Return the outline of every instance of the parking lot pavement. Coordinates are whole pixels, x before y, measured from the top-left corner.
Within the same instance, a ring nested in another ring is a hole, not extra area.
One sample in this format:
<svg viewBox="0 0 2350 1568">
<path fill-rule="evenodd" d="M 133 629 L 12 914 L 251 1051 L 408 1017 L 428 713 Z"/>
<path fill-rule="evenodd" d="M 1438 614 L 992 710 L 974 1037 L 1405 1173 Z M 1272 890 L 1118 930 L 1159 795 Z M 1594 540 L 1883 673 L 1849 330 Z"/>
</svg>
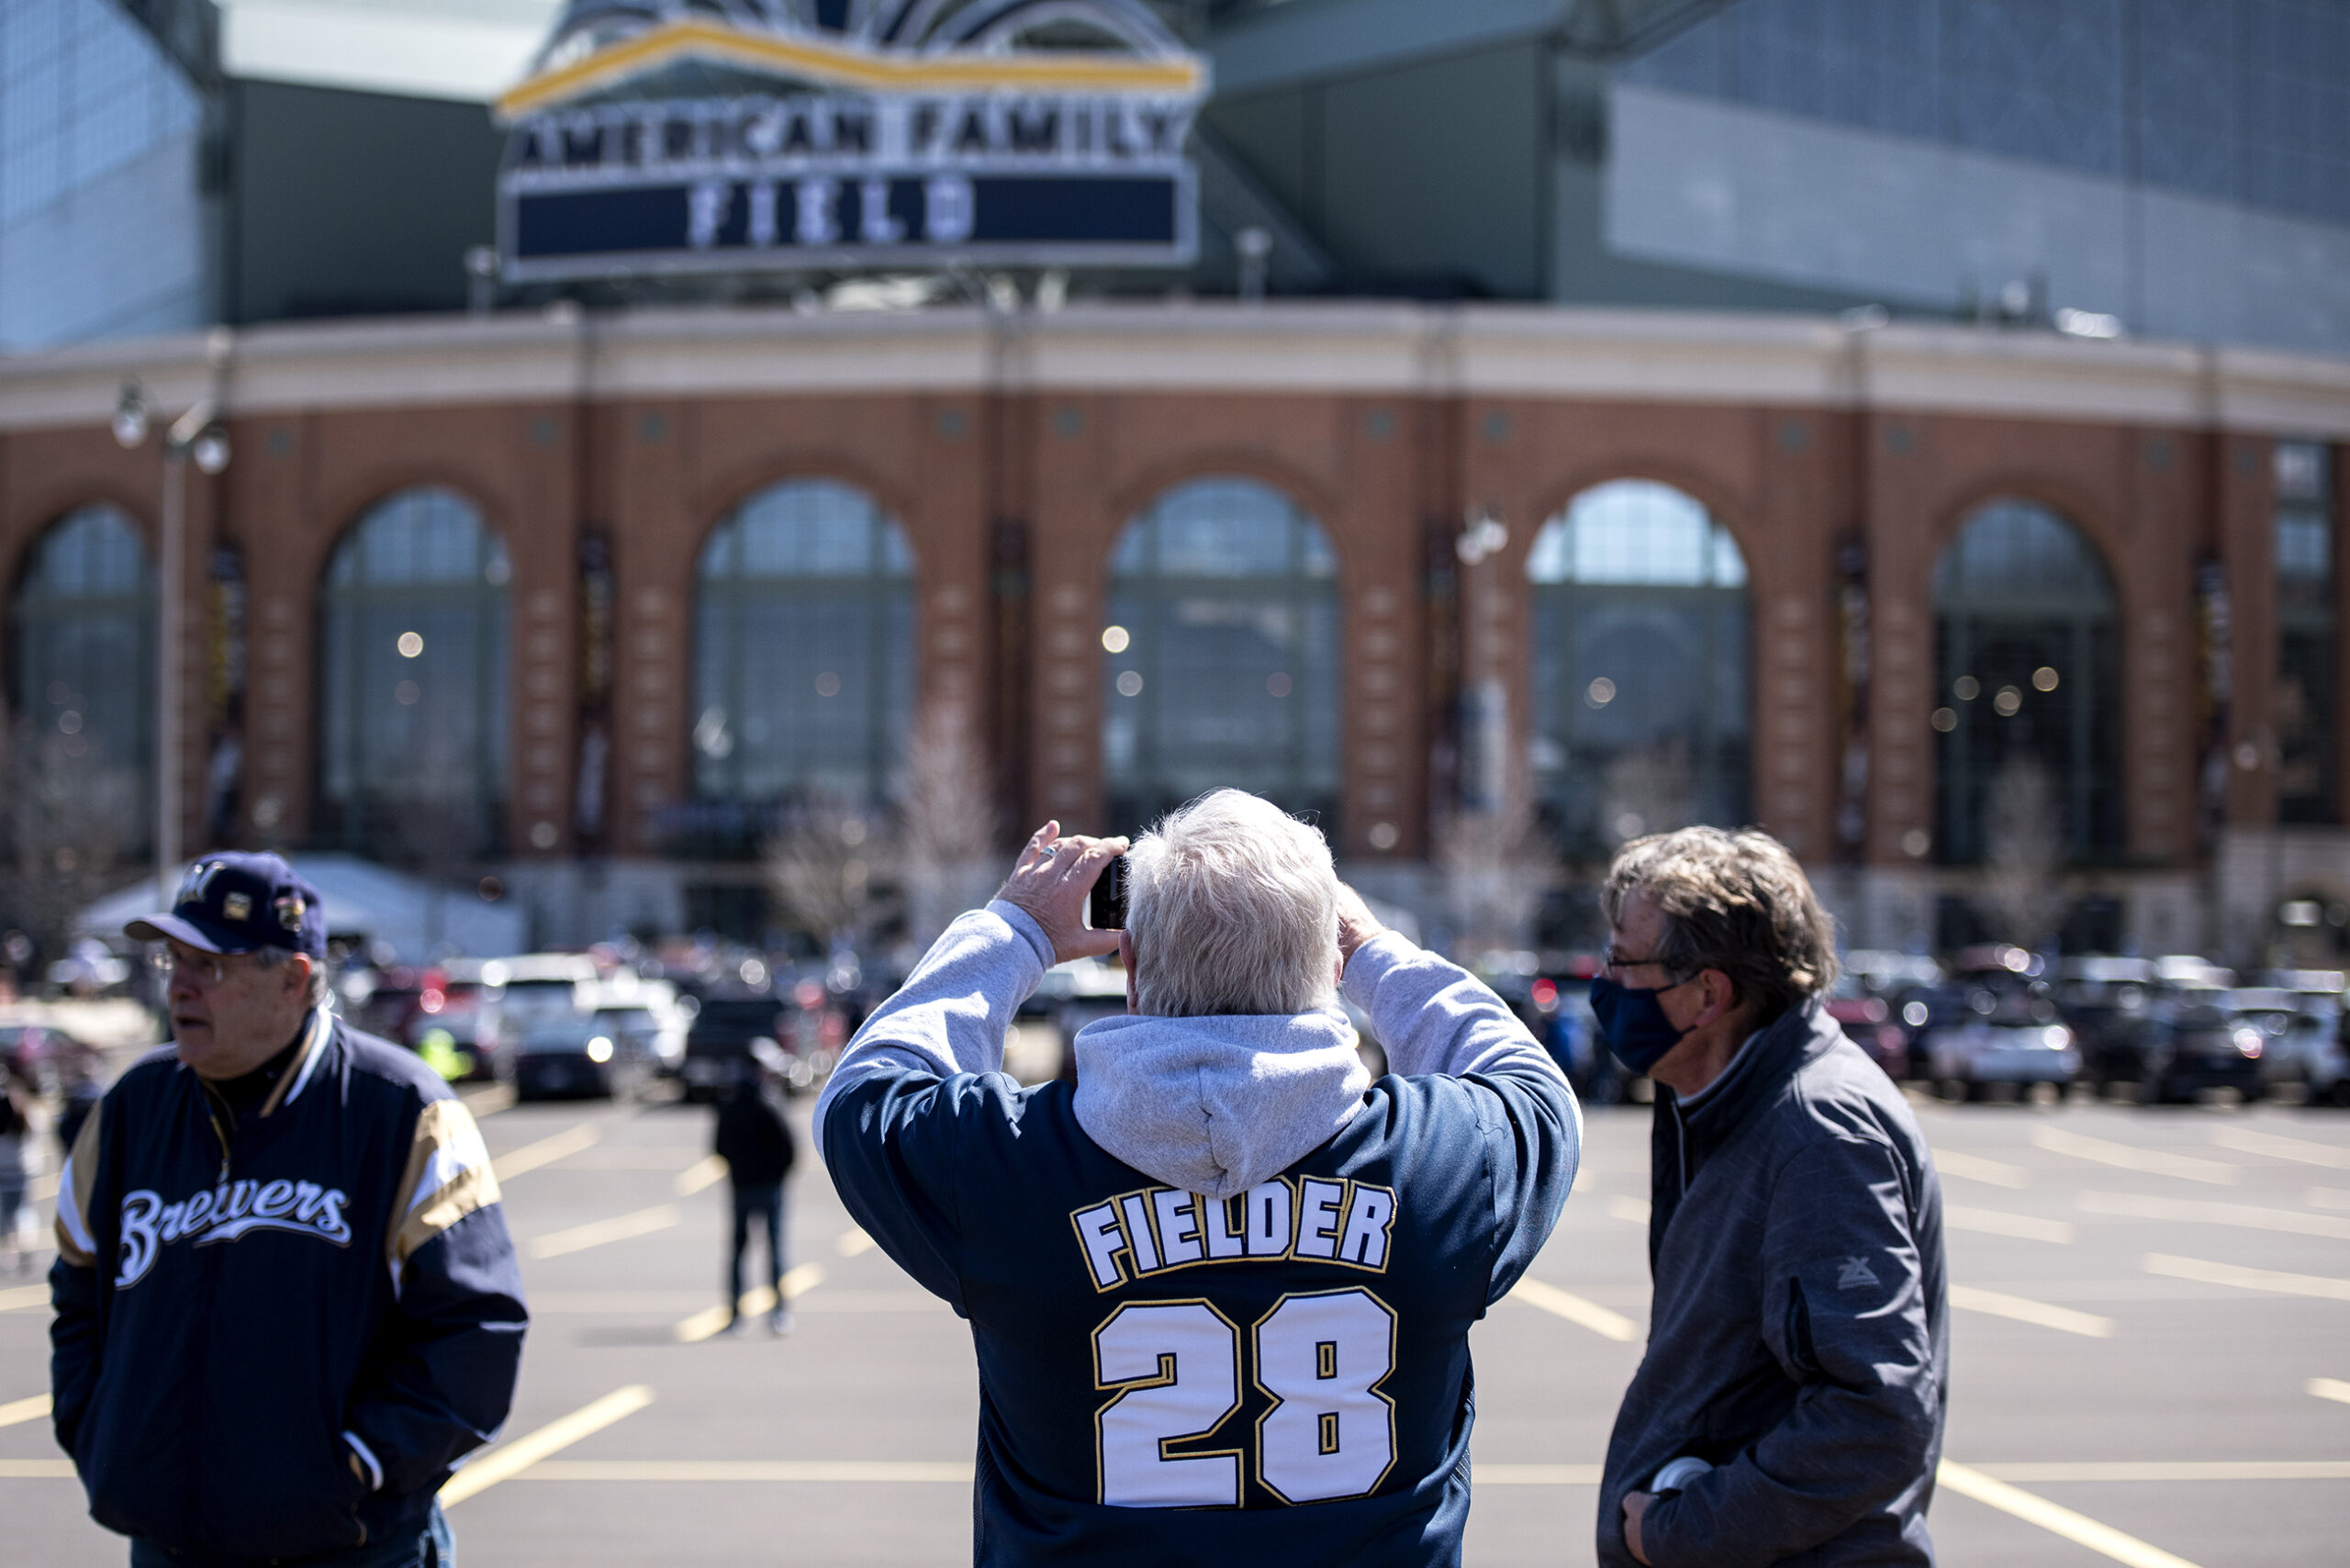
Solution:
<svg viewBox="0 0 2350 1568">
<path fill-rule="evenodd" d="M 2350 1506 L 2350 1114 L 2319 1110 L 1929 1104 L 1919 1109 L 1942 1170 L 1953 1284 L 1953 1383 L 1946 1473 L 1930 1520 L 1945 1562 L 2015 1568 L 2338 1563 Z M 698 1107 L 525 1106 L 485 1115 L 532 1298 L 534 1323 L 517 1407 L 500 1443 L 462 1473 L 451 1516 L 466 1564 L 942 1564 L 968 1561 L 976 1383 L 967 1330 L 856 1233 L 811 1159 L 792 1189 L 794 1334 L 715 1337 L 726 1188 L 705 1161 L 711 1113 Z M 1591 1113 L 1586 1165 L 1557 1233 L 1524 1285 L 1478 1328 L 1477 1484 L 1466 1556 L 1483 1566 L 1587 1561 L 1600 1465 L 1617 1402 L 1639 1358 L 1646 1308 L 1647 1112 L 1628 1107 Z M 92 1523 L 33 1404 L 46 1384 L 45 1291 L 0 1277 L 0 1556 L 11 1564 L 120 1564 L 124 1547 Z"/>
</svg>

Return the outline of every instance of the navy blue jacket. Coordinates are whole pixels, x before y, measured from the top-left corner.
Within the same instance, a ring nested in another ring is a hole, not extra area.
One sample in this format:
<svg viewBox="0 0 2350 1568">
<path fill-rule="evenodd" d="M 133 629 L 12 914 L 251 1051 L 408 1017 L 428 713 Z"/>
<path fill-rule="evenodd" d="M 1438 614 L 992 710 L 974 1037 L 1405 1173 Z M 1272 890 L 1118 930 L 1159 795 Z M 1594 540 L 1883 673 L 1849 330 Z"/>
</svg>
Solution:
<svg viewBox="0 0 2350 1568">
<path fill-rule="evenodd" d="M 111 1089 L 84 1126 L 61 1178 L 52 1336 L 53 1417 L 58 1442 L 73 1457 L 97 1522 L 196 1560 L 301 1559 L 418 1529 L 453 1462 L 494 1434 L 509 1409 L 527 1322 L 519 1272 L 488 1157 L 471 1116 L 439 1078 L 406 1049 L 355 1032 L 319 1013 L 267 1097 L 229 1119 L 168 1047 L 143 1058 Z"/>
<path fill-rule="evenodd" d="M 1458 1562 L 1469 1504 L 1473 1382 L 1467 1332 L 1541 1249 L 1573 1180 L 1580 1121 L 1568 1086 L 1505 1006 L 1466 973 L 1401 944 L 1359 954 L 1347 977 L 1397 1060 L 1438 1070 L 1356 1081 L 1354 1112 L 1321 1145 L 1237 1195 L 1222 1201 L 1157 1179 L 1111 1154 L 1080 1123 L 1085 1092 L 1061 1081 L 1026 1089 L 999 1070 L 925 1071 L 940 1057 L 1000 1059 L 1002 1026 L 1042 968 L 994 913 L 959 921 L 845 1056 L 817 1111 L 820 1141 L 843 1202 L 891 1258 L 971 1322 L 981 1394 L 975 1506 L 978 1563 L 1429 1565 Z M 1080 1074 L 1111 1071 L 1080 1036 Z"/>
</svg>

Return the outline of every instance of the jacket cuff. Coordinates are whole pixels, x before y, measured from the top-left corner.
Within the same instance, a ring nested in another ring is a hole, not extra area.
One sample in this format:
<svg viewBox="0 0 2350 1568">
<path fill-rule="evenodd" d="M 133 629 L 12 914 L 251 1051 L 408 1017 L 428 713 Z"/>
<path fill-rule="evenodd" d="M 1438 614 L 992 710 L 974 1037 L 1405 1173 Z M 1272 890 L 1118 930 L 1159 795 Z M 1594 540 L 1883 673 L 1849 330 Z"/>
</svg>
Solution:
<svg viewBox="0 0 2350 1568">
<path fill-rule="evenodd" d="M 380 1490 L 385 1483 L 381 1465 L 366 1443 L 353 1431 L 344 1430 L 341 1435 L 347 1443 L 363 1468 L 369 1484 L 367 1489 L 370 1494 Z"/>
<path fill-rule="evenodd" d="M 1041 969 L 1048 970 L 1058 962 L 1052 943 L 1038 923 L 1026 911 L 1005 900 L 990 900 L 985 907 L 988 912 L 1002 920 L 1026 942 L 1038 959 Z"/>
</svg>

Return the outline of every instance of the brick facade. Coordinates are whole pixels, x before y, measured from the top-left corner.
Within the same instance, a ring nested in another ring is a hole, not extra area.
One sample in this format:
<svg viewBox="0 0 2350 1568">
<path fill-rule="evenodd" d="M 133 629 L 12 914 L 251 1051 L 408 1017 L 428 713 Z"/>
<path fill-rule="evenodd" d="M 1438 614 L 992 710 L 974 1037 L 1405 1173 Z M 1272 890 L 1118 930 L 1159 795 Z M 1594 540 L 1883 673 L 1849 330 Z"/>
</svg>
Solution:
<svg viewBox="0 0 2350 1568">
<path fill-rule="evenodd" d="M 1450 783 L 1430 759 L 1462 685 L 1498 681 L 1522 735 L 1529 700 L 1528 552 L 1542 522 L 1599 481 L 1658 479 L 1697 498 L 1734 536 L 1751 572 L 1755 816 L 1815 864 L 1912 868 L 1915 830 L 1932 825 L 1932 566 L 1970 510 L 2002 494 L 2044 501 L 2094 542 L 2112 575 L 2121 623 L 2123 796 L 2129 860 L 2151 872 L 2204 866 L 2196 565 L 2218 558 L 2232 593 L 2237 676 L 2229 741 L 2264 745 L 2275 640 L 2270 619 L 2269 442 L 2276 434 L 2350 434 L 2350 366 L 2303 361 L 2244 367 L 2236 409 L 2210 404 L 2210 366 L 2048 339 L 2036 360 L 2006 366 L 2014 409 L 1986 386 L 1973 331 L 1919 332 L 1879 352 L 1912 383 L 1930 387 L 1939 353 L 1964 397 L 1854 392 L 1842 334 L 1805 321 L 1756 346 L 1752 329 L 1683 318 L 1577 319 L 1573 311 L 1416 312 L 1106 310 L 991 327 L 949 313 L 927 348 L 901 319 L 800 330 L 789 316 L 702 319 L 662 340 L 655 322 L 589 353 L 576 323 L 443 322 L 256 333 L 222 385 L 236 457 L 217 479 L 189 470 L 185 782 L 202 777 L 203 562 L 216 541 L 241 547 L 250 598 L 242 834 L 252 842 L 304 842 L 314 773 L 318 581 L 336 541 L 369 506 L 408 485 L 442 484 L 471 498 L 511 555 L 509 840 L 520 860 L 657 857 L 655 814 L 688 788 L 694 567 L 704 536 L 750 493 L 791 476 L 828 476 L 865 489 L 902 523 L 917 560 L 918 696 L 990 735 L 1008 813 L 1095 825 L 1101 810 L 1101 625 L 1109 551 L 1125 521 L 1168 487 L 1203 475 L 1247 475 L 1287 493 L 1326 529 L 1340 562 L 1345 857 L 1419 861 Z M 173 342 L 0 363 L 0 559 L 14 579 L 39 533 L 75 504 L 110 500 L 153 537 L 162 471 L 153 443 L 125 453 L 103 427 L 115 387 L 138 375 L 165 409 L 196 395 L 201 355 Z M 617 585 L 601 842 L 577 843 L 581 539 L 609 538 Z M 1856 542 L 1865 561 L 1871 625 L 1864 838 L 1840 847 L 1836 823 L 1848 740 L 1836 562 Z M 1507 544 L 1458 574 L 1458 613 L 1431 597 L 1430 554 L 1481 510 L 1505 523 Z M 2229 767 L 2225 822 L 2255 828 L 2275 818 L 2269 768 Z M 199 832 L 199 790 L 183 787 L 190 834 Z"/>
</svg>

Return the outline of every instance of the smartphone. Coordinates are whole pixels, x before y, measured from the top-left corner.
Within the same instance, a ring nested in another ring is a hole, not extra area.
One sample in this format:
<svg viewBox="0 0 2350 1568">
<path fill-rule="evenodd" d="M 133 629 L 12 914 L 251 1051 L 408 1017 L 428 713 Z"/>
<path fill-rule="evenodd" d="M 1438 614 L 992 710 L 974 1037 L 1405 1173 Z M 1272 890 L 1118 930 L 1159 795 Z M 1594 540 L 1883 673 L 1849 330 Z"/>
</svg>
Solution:
<svg viewBox="0 0 2350 1568">
<path fill-rule="evenodd" d="M 1128 857 L 1121 854 L 1107 862 L 1091 891 L 1088 916 L 1091 928 L 1097 930 L 1122 930 L 1125 928 L 1127 913 Z"/>
</svg>

